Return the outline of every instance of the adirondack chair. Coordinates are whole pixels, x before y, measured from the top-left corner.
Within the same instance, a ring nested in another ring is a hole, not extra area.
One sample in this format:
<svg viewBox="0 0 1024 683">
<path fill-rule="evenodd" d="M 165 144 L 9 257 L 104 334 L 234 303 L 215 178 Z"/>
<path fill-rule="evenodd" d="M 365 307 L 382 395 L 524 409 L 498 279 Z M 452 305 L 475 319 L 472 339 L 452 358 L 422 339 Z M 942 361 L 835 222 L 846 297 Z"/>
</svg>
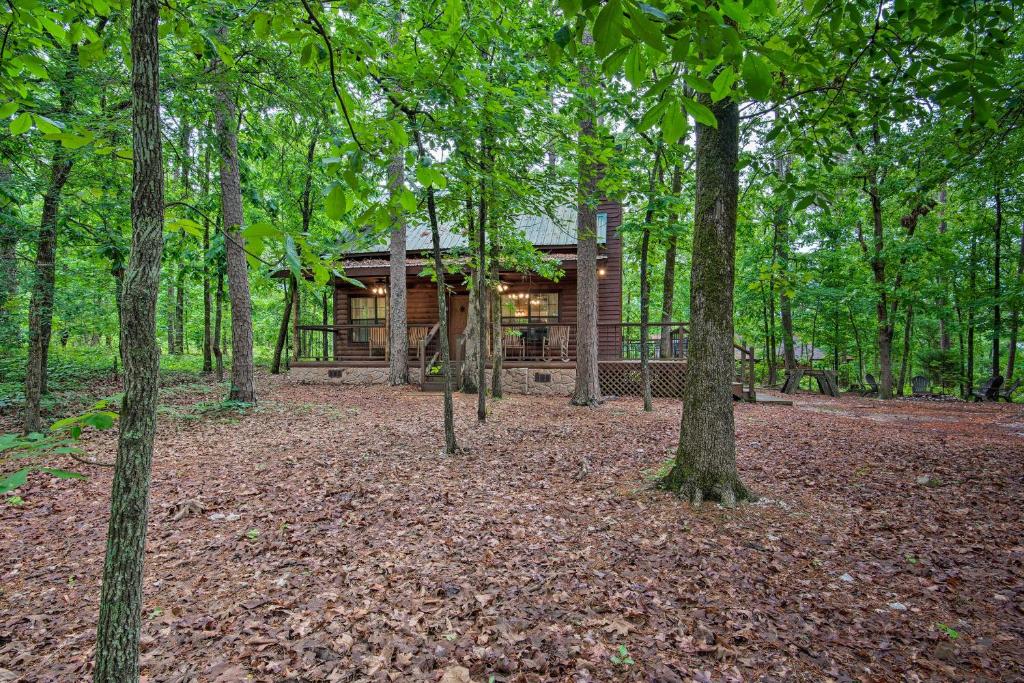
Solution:
<svg viewBox="0 0 1024 683">
<path fill-rule="evenodd" d="M 1017 379 L 1015 382 L 1005 389 L 999 392 L 997 400 L 1001 399 L 1013 403 L 1013 395 L 1016 391 L 1024 382 L 1022 379 Z"/>
<path fill-rule="evenodd" d="M 556 357 L 563 361 L 569 361 L 569 343 L 570 327 L 567 325 L 552 325 L 548 327 L 548 332 L 542 343 L 542 355 L 545 360 L 549 361 Z"/>
<path fill-rule="evenodd" d="M 369 352 L 372 357 L 376 351 L 380 351 L 381 355 L 386 356 L 387 344 L 387 329 L 383 326 L 379 327 L 372 327 L 368 329 Z"/>
<path fill-rule="evenodd" d="M 419 342 L 424 339 L 429 333 L 430 325 L 410 325 L 407 332 L 408 338 L 408 345 L 410 357 L 418 357 L 419 349 Z"/>
<path fill-rule="evenodd" d="M 511 357 L 514 353 L 518 355 L 520 359 L 525 358 L 525 344 L 521 332 L 513 328 L 504 328 L 502 335 L 502 346 L 503 356 L 507 358 Z"/>
<path fill-rule="evenodd" d="M 867 388 L 862 391 L 862 396 L 878 395 L 880 390 L 876 380 L 869 372 L 865 378 Z"/>
<path fill-rule="evenodd" d="M 984 383 L 977 392 L 972 392 L 967 398 L 976 402 L 981 402 L 985 401 L 994 402 L 998 401 L 999 397 L 999 391 L 1005 379 L 1000 375 L 995 375 Z"/>
<path fill-rule="evenodd" d="M 930 383 L 927 377 L 920 375 L 918 375 L 911 378 L 912 392 L 915 395 L 921 395 L 929 393 Z"/>
</svg>

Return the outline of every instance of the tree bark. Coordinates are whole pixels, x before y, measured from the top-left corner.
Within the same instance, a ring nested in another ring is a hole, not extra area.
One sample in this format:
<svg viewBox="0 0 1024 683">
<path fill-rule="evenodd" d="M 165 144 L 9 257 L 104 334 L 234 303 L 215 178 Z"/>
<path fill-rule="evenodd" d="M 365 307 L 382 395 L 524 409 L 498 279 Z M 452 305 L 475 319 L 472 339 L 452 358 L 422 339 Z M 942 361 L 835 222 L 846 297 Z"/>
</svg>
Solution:
<svg viewBox="0 0 1024 683">
<path fill-rule="evenodd" d="M 175 315 L 174 319 L 175 327 L 175 339 L 176 343 L 175 354 L 180 355 L 185 354 L 185 335 L 184 331 L 185 305 L 184 300 L 185 280 L 186 268 L 180 268 L 178 272 L 175 295 Z"/>
<path fill-rule="evenodd" d="M 215 301 L 215 315 L 212 345 L 212 351 L 215 361 L 215 374 L 217 382 L 222 382 L 224 378 L 224 367 L 222 341 L 222 327 L 224 288 L 224 273 L 222 269 L 218 269 L 216 284 Z"/>
<path fill-rule="evenodd" d="M 947 281 L 944 275 L 940 275 L 940 286 L 942 293 L 940 297 L 939 332 L 940 350 L 944 352 L 950 351 L 952 347 L 951 338 L 947 316 L 947 298 L 946 291 L 948 286 Z M 948 227 L 946 216 L 947 194 L 947 189 L 943 185 L 939 195 L 939 201 L 942 206 L 942 213 L 939 225 L 939 234 L 946 234 Z M 1024 249 L 1024 242 L 1022 242 L 1022 249 Z"/>
<path fill-rule="evenodd" d="M 497 230 L 494 229 L 490 243 L 490 260 L 491 277 L 494 285 L 491 291 L 491 361 L 492 365 L 491 382 L 491 397 L 498 400 L 503 397 L 502 375 L 503 355 L 503 344 L 500 281 L 500 271 L 499 266 L 500 248 L 497 236 Z"/>
<path fill-rule="evenodd" d="M 970 244 L 969 257 L 969 284 L 968 321 L 966 364 L 966 390 L 963 395 L 968 398 L 973 392 L 974 385 L 975 337 L 975 309 L 976 287 L 976 239 L 972 235 Z"/>
<path fill-rule="evenodd" d="M 649 266 L 650 232 L 654 217 L 654 199 L 658 170 L 663 145 L 659 139 L 649 176 L 648 193 L 648 203 L 641 238 L 640 269 L 640 356 L 643 409 L 647 413 L 653 411 L 651 380 L 649 360 L 650 287 Z M 666 330 L 662 330 L 663 336 Z"/>
<path fill-rule="evenodd" d="M 671 334 L 669 328 L 669 323 L 673 322 L 675 279 L 675 274 L 678 246 L 678 235 L 676 231 L 678 227 L 679 217 L 678 213 L 673 213 L 670 218 L 671 233 L 668 239 L 666 249 L 663 276 L 662 299 L 662 307 L 661 354 L 663 358 L 670 358 L 673 352 Z M 678 198 L 681 191 L 681 179 L 682 171 L 680 165 L 676 164 L 673 171 L 671 191 L 673 198 Z"/>
<path fill-rule="evenodd" d="M 93 678 L 97 683 L 127 683 L 140 680 L 138 666 L 143 594 L 143 565 L 148 509 L 151 465 L 155 432 L 160 347 L 156 335 L 156 311 L 163 244 L 163 181 L 159 94 L 159 46 L 158 37 L 159 3 L 155 0 L 133 0 L 131 39 L 132 75 L 133 182 L 132 205 L 132 246 L 124 281 L 121 340 L 124 382 L 117 455 L 112 486 L 111 507 L 101 593 Z"/>
<path fill-rule="evenodd" d="M 203 360 L 202 371 L 207 374 L 213 371 L 212 334 L 211 322 L 212 312 L 212 299 L 208 257 L 210 246 L 210 230 L 209 219 L 204 215 L 203 220 L 203 254 L 202 277 L 203 299 Z M 203 173 L 201 177 L 201 194 L 204 199 L 208 196 L 209 190 L 210 166 L 210 153 L 208 145 L 204 145 L 203 164 Z"/>
<path fill-rule="evenodd" d="M 1011 323 L 1007 359 L 1006 384 L 1010 383 L 1014 377 L 1020 318 L 1020 306 L 1018 293 L 1024 281 L 1024 221 L 1022 221 L 1021 233 L 1016 274 L 1015 290 L 1011 315 Z"/>
<path fill-rule="evenodd" d="M 477 267 L 473 265 L 469 278 L 470 303 L 467 316 L 467 321 L 463 336 L 465 343 L 463 356 L 462 389 L 463 393 L 472 394 L 478 393 L 478 373 L 479 367 L 483 362 L 483 358 L 478 355 L 478 339 L 484 326 L 484 321 L 478 317 L 478 309 L 476 305 L 476 288 L 479 281 Z M 479 242 L 478 231 L 476 223 L 476 215 L 477 209 L 471 191 L 468 190 L 465 209 L 467 214 L 467 242 L 471 250 L 475 253 Z"/>
<path fill-rule="evenodd" d="M 388 166 L 388 188 L 390 200 L 391 224 L 390 240 L 389 317 L 389 383 L 394 386 L 409 384 L 409 352 L 407 307 L 408 303 L 406 267 L 407 225 L 404 214 L 399 204 L 399 196 L 405 188 L 404 150 L 395 150 Z"/>
<path fill-rule="evenodd" d="M 0 226 L 0 346 L 11 348 L 16 347 L 20 340 L 18 324 L 13 313 L 14 303 L 18 293 L 18 278 L 17 247 L 20 235 L 14 222 L 4 221 Z M 0 186 L 4 186 L 0 199 L 3 203 L 0 212 L 6 216 L 16 209 L 13 200 L 7 199 L 10 193 L 7 188 L 10 183 L 12 175 L 10 168 L 6 166 L 0 167 Z"/>
<path fill-rule="evenodd" d="M 241 234 L 244 221 L 237 143 L 237 113 L 229 81 L 219 58 L 214 58 L 214 69 L 218 82 L 215 89 L 216 108 L 215 121 L 220 149 L 220 168 L 221 202 L 226 255 L 229 297 L 231 312 L 232 351 L 230 400 L 248 403 L 256 403 L 254 370 L 252 314 L 247 261 Z M 226 28 L 222 27 L 219 31 L 222 40 L 226 35 Z"/>
<path fill-rule="evenodd" d="M 24 429 L 26 433 L 37 432 L 42 428 L 40 410 L 41 396 L 47 392 L 47 374 L 48 350 L 52 326 L 52 313 L 54 294 L 56 245 L 57 241 L 57 220 L 63 187 L 69 178 L 73 162 L 66 152 L 58 143 L 51 159 L 49 184 L 44 195 L 36 255 L 35 276 L 29 307 L 29 342 L 25 389 L 26 403 L 24 418 Z"/>
<path fill-rule="evenodd" d="M 488 212 L 486 176 L 482 176 L 480 184 L 476 276 L 475 304 L 478 322 L 477 351 L 478 362 L 477 373 L 478 398 L 477 403 L 477 420 L 483 423 L 486 419 L 486 352 L 488 323 L 487 318 L 487 293 L 486 230 Z M 486 160 L 486 140 L 482 140 L 482 155 Z"/>
<path fill-rule="evenodd" d="M 296 305 L 297 291 L 297 282 L 293 274 L 291 275 L 286 285 L 283 309 L 270 370 L 271 374 L 280 374 L 282 356 L 284 352 L 289 329 L 289 324 L 292 314 L 292 312 Z"/>
<path fill-rule="evenodd" d="M 993 270 L 992 342 L 991 363 L 993 377 L 1001 374 L 1001 329 L 1002 325 L 1001 306 L 1002 289 L 1001 284 L 1001 244 L 1002 222 L 1003 216 L 1001 190 L 997 189 L 995 193 L 994 255 Z"/>
<path fill-rule="evenodd" d="M 689 363 L 684 391 L 679 445 L 674 465 L 663 484 L 698 505 L 704 499 L 717 500 L 728 506 L 751 496 L 739 479 L 736 463 L 735 437 L 731 385 L 734 374 L 733 294 L 735 273 L 735 239 L 737 222 L 739 125 L 738 104 L 729 97 L 715 104 L 703 96 L 704 104 L 710 105 L 717 121 L 717 128 L 698 123 L 696 129 L 696 188 L 692 254 L 690 306 L 691 316 Z"/>
<path fill-rule="evenodd" d="M 578 126 L 577 269 L 577 356 L 575 386 L 570 403 L 579 406 L 597 406 L 602 402 L 598 371 L 598 336 L 597 325 L 598 313 L 597 290 L 597 230 L 596 213 L 598 174 L 596 126 L 592 103 L 587 99 L 583 104 Z M 586 89 L 592 79 L 589 66 L 585 64 L 580 67 L 581 85 Z M 588 45 L 594 41 L 586 31 L 582 41 Z"/>
<path fill-rule="evenodd" d="M 908 304 L 905 316 L 902 354 L 901 359 L 899 375 L 896 389 L 896 393 L 899 397 L 904 395 L 907 376 L 910 365 L 910 352 L 912 332 L 913 316 L 913 304 Z"/>
</svg>

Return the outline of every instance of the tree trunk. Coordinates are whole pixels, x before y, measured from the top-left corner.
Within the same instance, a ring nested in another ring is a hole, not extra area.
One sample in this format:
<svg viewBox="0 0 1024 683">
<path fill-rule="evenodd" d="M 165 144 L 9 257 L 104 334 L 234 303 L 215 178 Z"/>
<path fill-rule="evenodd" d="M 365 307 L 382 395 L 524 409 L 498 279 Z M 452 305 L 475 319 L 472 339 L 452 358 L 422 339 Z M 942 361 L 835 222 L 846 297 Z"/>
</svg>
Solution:
<svg viewBox="0 0 1024 683">
<path fill-rule="evenodd" d="M 14 348 L 20 341 L 20 333 L 18 322 L 13 313 L 14 303 L 18 293 L 18 278 L 17 247 L 19 240 L 18 228 L 13 222 L 0 224 L 0 345 L 4 348 Z M 3 192 L 0 196 L 3 205 L 0 209 L 5 215 L 16 209 L 13 201 L 8 199 L 8 187 L 12 175 L 9 167 L 3 165 L 0 169 L 0 184 L 3 188 Z"/>
<path fill-rule="evenodd" d="M 175 283 L 176 279 L 169 269 L 165 273 L 167 283 L 165 297 L 163 305 L 165 316 L 167 347 L 167 351 L 169 355 L 174 355 L 176 350 L 176 343 L 175 338 L 176 332 L 175 315 L 177 309 L 175 303 L 176 299 L 175 288 Z"/>
<path fill-rule="evenodd" d="M 908 303 L 905 318 L 902 354 L 901 359 L 898 383 L 896 389 L 896 395 L 903 396 L 904 394 L 908 371 L 910 364 L 910 352 L 912 331 L 913 315 L 913 305 Z"/>
<path fill-rule="evenodd" d="M 292 360 L 298 362 L 304 354 L 314 350 L 303 349 L 303 346 L 300 327 L 301 323 L 301 292 L 299 282 L 293 274 L 290 278 L 290 284 L 291 290 L 287 305 L 290 310 L 289 316 L 291 321 L 292 343 Z M 288 354 L 284 352 L 286 364 Z M 287 325 L 284 332 L 287 337 Z M 328 334 L 325 330 L 324 335 Z"/>
<path fill-rule="evenodd" d="M 1020 317 L 1020 305 L 1019 292 L 1024 280 L 1024 221 L 1022 221 L 1021 235 L 1014 290 L 1015 294 L 1013 302 L 1007 361 L 1006 384 L 1010 384 L 1015 374 L 1015 369 Z"/>
<path fill-rule="evenodd" d="M 215 89 L 216 109 L 215 119 L 220 152 L 221 203 L 225 244 L 232 333 L 232 351 L 230 400 L 248 403 L 256 403 L 253 355 L 253 336 L 251 302 L 246 254 L 243 247 L 243 239 L 240 233 L 244 223 L 237 144 L 237 114 L 229 80 L 219 59 L 214 58 L 214 70 L 218 82 Z M 218 32 L 223 40 L 226 35 L 226 27 L 221 27 Z"/>
<path fill-rule="evenodd" d="M 215 370 L 217 382 L 222 382 L 224 378 L 224 368 L 222 342 L 223 293 L 223 287 L 224 275 L 223 270 L 218 269 L 216 285 L 215 300 L 215 316 L 212 347 L 212 351 L 215 361 Z"/>
<path fill-rule="evenodd" d="M 583 110 L 578 124 L 577 271 L 577 356 L 575 386 L 571 404 L 581 406 L 596 406 L 602 402 L 598 371 L 598 336 L 597 325 L 598 313 L 597 290 L 597 228 L 596 213 L 598 173 L 597 153 L 598 149 L 592 103 L 588 100 L 583 103 Z M 580 69 L 581 85 L 586 89 L 592 80 L 589 67 L 583 64 Z M 583 38 L 584 44 L 590 44 L 594 39 L 585 31 Z"/>
<path fill-rule="evenodd" d="M 490 259 L 491 277 L 494 285 L 491 291 L 491 359 L 492 364 L 491 391 L 492 398 L 499 399 L 503 397 L 502 375 L 503 353 L 503 346 L 501 302 L 499 261 L 500 249 L 495 228 L 490 244 Z"/>
<path fill-rule="evenodd" d="M 297 296 L 297 282 L 293 274 L 291 275 L 286 285 L 282 316 L 276 341 L 270 372 L 275 375 L 280 373 L 282 357 L 284 353 L 289 329 L 289 324 L 295 304 Z"/>
<path fill-rule="evenodd" d="M 696 504 L 708 498 L 730 506 L 750 495 L 740 481 L 737 469 L 731 384 L 734 374 L 733 300 L 738 189 L 737 161 L 739 144 L 738 104 L 729 97 L 715 104 L 703 96 L 704 104 L 710 105 L 717 121 L 717 128 L 698 123 L 696 130 L 696 187 L 692 255 L 690 306 L 691 318 L 689 364 L 684 390 L 680 440 L 674 465 L 663 484 Z"/>
<path fill-rule="evenodd" d="M 968 324 L 965 380 L 966 384 L 965 398 L 973 393 L 974 384 L 975 336 L 975 309 L 976 287 L 976 239 L 972 235 L 970 244 L 969 257 L 969 291 L 968 312 Z"/>
<path fill-rule="evenodd" d="M 35 277 L 29 308 L 29 342 L 25 389 L 26 403 L 24 419 L 24 429 L 26 433 L 41 431 L 40 401 L 47 388 L 48 349 L 52 326 L 52 313 L 54 293 L 57 222 L 62 190 L 69 177 L 73 163 L 63 148 L 58 144 L 51 159 L 49 184 L 44 196 L 36 254 Z"/>
<path fill-rule="evenodd" d="M 486 237 L 487 213 L 488 209 L 486 175 L 480 180 L 477 256 L 476 306 L 478 325 L 477 348 L 478 363 L 477 372 L 478 397 L 477 406 L 477 420 L 483 423 L 486 419 L 486 348 L 488 324 L 487 319 L 487 288 Z M 485 138 L 482 142 L 482 156 L 486 159 L 487 151 Z"/>
<path fill-rule="evenodd" d="M 322 295 L 322 325 L 326 328 L 330 323 L 330 313 L 328 292 L 324 292 Z M 325 333 L 322 337 L 322 358 L 325 360 L 330 360 L 329 333 Z"/>
<path fill-rule="evenodd" d="M 210 230 L 209 219 L 204 215 L 203 222 L 203 254 L 202 277 L 203 299 L 203 362 L 202 371 L 207 374 L 213 371 L 212 334 L 211 320 L 212 316 L 212 302 L 208 255 L 210 247 Z M 201 177 L 201 196 L 206 199 L 209 192 L 210 164 L 210 153 L 208 145 L 204 145 L 203 164 L 203 173 Z"/>
<path fill-rule="evenodd" d="M 997 189 L 995 193 L 994 257 L 993 272 L 992 342 L 991 363 L 993 377 L 1001 374 L 1001 328 L 1002 324 L 1001 309 L 1001 243 L 1002 221 L 1002 207 L 1001 190 Z"/>
<path fill-rule="evenodd" d="M 391 217 L 390 248 L 389 309 L 389 383 L 394 386 L 409 384 L 409 345 L 407 308 L 408 302 L 406 268 L 407 225 L 404 213 L 399 204 L 399 196 L 405 188 L 404 150 L 396 150 L 391 159 L 387 170 Z"/>
<path fill-rule="evenodd" d="M 476 267 L 472 267 L 470 275 L 470 282 L 467 283 L 470 295 L 470 303 L 467 316 L 467 321 L 463 336 L 465 342 L 463 355 L 462 387 L 463 393 L 472 394 L 478 393 L 478 370 L 483 361 L 478 355 L 478 339 L 483 327 L 483 320 L 478 319 L 478 309 L 475 304 L 476 298 L 476 285 L 479 280 Z M 467 191 L 467 196 L 465 209 L 467 214 L 467 244 L 475 254 L 479 241 L 475 214 L 477 210 L 471 191 Z"/>
<path fill-rule="evenodd" d="M 952 347 L 949 329 L 949 322 L 947 318 L 947 298 L 946 294 L 947 286 L 946 278 L 940 274 L 940 286 L 942 293 L 940 297 L 939 332 L 940 349 L 945 352 L 950 351 Z M 939 233 L 944 235 L 947 231 L 946 209 L 947 201 L 947 191 L 944 185 L 940 191 L 939 200 L 942 207 L 942 214 L 939 226 Z M 1024 249 L 1024 242 L 1022 242 L 1022 249 Z"/>
<path fill-rule="evenodd" d="M 158 27 L 159 7 L 157 0 L 133 0 L 131 37 L 133 124 L 132 246 L 124 282 L 121 343 L 124 372 L 124 394 L 121 407 L 118 446 L 111 493 L 111 506 L 101 592 L 93 678 L 98 683 L 127 683 L 139 680 L 139 646 L 142 616 L 144 554 L 148 509 L 150 475 L 155 431 L 160 347 L 156 335 L 156 312 L 163 241 L 163 181 L 158 79 L 159 59 Z"/>
<path fill-rule="evenodd" d="M 672 358 L 672 339 L 668 324 L 673 321 L 675 278 L 675 271 L 678 247 L 678 237 L 677 232 L 679 217 L 678 213 L 673 213 L 670 218 L 670 229 L 674 232 L 669 236 L 666 248 L 663 278 L 662 307 L 661 354 L 663 358 Z M 674 198 L 678 198 L 681 191 L 681 165 L 676 164 L 673 171 L 671 192 Z"/>
<path fill-rule="evenodd" d="M 643 411 L 652 412 L 652 395 L 649 357 L 650 289 L 649 264 L 650 232 L 654 217 L 654 199 L 658 170 L 663 145 L 659 139 L 649 176 L 648 193 L 648 202 L 642 231 L 640 261 L 640 356 Z"/>
<path fill-rule="evenodd" d="M 184 299 L 185 281 L 185 268 L 180 268 L 177 276 L 175 309 L 175 334 L 176 346 L 175 351 L 176 355 L 181 355 L 185 353 L 185 336 L 184 329 L 185 307 Z"/>
</svg>

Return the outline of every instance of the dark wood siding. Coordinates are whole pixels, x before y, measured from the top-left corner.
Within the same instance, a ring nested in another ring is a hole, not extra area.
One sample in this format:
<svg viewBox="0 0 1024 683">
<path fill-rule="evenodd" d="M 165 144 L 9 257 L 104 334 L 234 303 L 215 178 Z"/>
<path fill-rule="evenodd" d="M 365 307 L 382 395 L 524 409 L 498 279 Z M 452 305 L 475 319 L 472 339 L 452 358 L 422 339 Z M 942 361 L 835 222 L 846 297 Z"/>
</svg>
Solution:
<svg viewBox="0 0 1024 683">
<path fill-rule="evenodd" d="M 607 238 L 604 250 L 605 260 L 598 263 L 599 273 L 602 266 L 606 273 L 598 278 L 598 324 L 616 324 L 621 322 L 622 310 L 622 241 L 619 231 L 622 221 L 622 206 L 619 202 L 606 200 L 598 205 L 597 213 L 607 213 Z M 599 355 L 612 357 L 621 350 L 616 348 L 617 342 L 606 335 L 599 335 Z"/>
</svg>

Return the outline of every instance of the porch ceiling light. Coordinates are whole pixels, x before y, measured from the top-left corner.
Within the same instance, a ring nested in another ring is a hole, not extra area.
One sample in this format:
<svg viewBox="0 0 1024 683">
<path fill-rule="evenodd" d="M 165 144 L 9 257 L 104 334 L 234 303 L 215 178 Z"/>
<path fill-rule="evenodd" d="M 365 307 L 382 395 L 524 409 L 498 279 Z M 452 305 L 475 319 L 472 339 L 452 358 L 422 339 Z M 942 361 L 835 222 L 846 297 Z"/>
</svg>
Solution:
<svg viewBox="0 0 1024 683">
<path fill-rule="evenodd" d="M 607 271 L 606 272 L 606 268 L 602 267 L 598 269 L 598 275 L 601 276 L 605 276 Z"/>
</svg>

